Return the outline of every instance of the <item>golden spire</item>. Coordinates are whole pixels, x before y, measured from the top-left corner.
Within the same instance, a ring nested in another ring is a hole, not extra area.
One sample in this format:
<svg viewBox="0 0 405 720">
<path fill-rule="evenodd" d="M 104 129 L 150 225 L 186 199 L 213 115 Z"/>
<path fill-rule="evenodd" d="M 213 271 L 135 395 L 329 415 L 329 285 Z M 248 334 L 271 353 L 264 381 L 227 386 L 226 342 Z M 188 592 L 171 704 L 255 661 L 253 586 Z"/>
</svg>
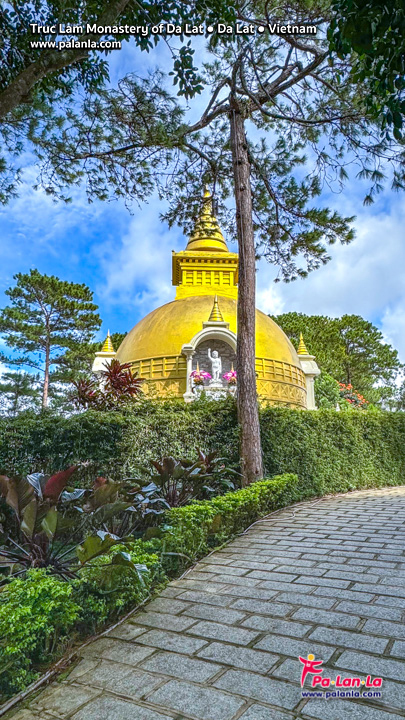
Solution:
<svg viewBox="0 0 405 720">
<path fill-rule="evenodd" d="M 186 248 L 187 251 L 197 251 L 204 250 L 220 252 L 228 252 L 228 248 L 212 208 L 212 196 L 207 187 L 204 192 L 202 207 L 199 215 L 197 218 Z"/>
<path fill-rule="evenodd" d="M 300 334 L 300 339 L 298 349 L 298 355 L 309 355 L 309 354 L 304 341 L 302 331 Z"/>
<path fill-rule="evenodd" d="M 224 322 L 224 320 L 220 309 L 219 307 L 217 294 L 214 299 L 214 301 L 210 316 L 208 322 Z"/>
<path fill-rule="evenodd" d="M 109 329 L 108 331 L 107 338 L 105 339 L 101 352 L 110 353 L 115 353 L 111 339 L 110 333 Z"/>
</svg>

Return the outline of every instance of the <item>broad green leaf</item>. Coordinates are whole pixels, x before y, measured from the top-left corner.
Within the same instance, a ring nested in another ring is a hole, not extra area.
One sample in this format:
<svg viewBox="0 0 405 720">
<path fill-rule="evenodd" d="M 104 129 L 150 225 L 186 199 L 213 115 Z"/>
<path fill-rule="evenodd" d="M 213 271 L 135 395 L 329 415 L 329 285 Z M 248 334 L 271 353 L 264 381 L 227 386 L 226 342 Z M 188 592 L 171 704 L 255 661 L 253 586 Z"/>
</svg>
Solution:
<svg viewBox="0 0 405 720">
<path fill-rule="evenodd" d="M 54 506 L 47 513 L 45 517 L 42 521 L 41 526 L 50 541 L 54 536 L 58 525 L 58 512 Z"/>
</svg>

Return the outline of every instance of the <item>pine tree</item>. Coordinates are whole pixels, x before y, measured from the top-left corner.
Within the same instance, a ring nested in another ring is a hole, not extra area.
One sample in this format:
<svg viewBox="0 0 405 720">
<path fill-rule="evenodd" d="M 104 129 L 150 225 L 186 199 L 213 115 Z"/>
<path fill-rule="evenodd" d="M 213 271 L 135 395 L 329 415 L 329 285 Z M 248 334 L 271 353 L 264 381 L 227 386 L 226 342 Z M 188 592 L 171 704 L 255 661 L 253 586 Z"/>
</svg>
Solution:
<svg viewBox="0 0 405 720">
<path fill-rule="evenodd" d="M 12 366 L 29 367 L 40 373 L 42 377 L 42 409 L 48 406 L 49 387 L 51 368 L 62 364 L 67 351 L 77 351 L 82 344 L 90 341 L 102 323 L 93 300 L 93 294 L 86 285 L 63 281 L 54 276 L 43 275 L 35 269 L 28 274 L 19 273 L 15 275 L 16 285 L 5 292 L 12 302 L 0 312 L 0 331 L 7 345 L 16 352 L 10 357 L 2 357 L 2 361 Z"/>
</svg>

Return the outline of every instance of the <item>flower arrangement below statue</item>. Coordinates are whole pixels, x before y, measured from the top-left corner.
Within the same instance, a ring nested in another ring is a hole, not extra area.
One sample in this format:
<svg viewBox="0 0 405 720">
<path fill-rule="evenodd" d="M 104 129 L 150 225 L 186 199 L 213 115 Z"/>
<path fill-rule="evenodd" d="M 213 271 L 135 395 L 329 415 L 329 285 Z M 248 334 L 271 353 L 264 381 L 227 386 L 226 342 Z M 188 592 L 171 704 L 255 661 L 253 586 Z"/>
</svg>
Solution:
<svg viewBox="0 0 405 720">
<path fill-rule="evenodd" d="M 230 386 L 236 386 L 237 380 L 237 373 L 232 366 L 232 370 L 229 371 L 224 374 L 223 373 L 223 377 L 227 382 L 229 387 Z"/>
<path fill-rule="evenodd" d="M 204 384 L 204 380 L 208 380 L 211 379 L 211 375 L 207 372 L 199 369 L 198 367 L 197 370 L 192 371 L 190 374 L 190 378 L 192 378 L 194 387 L 195 386 L 203 386 Z"/>
</svg>

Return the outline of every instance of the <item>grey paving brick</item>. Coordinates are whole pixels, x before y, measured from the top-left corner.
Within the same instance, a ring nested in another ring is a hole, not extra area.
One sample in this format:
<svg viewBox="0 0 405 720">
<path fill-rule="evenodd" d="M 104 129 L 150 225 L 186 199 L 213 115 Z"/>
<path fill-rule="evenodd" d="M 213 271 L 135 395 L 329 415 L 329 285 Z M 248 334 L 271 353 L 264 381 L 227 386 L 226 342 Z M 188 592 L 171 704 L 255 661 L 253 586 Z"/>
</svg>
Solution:
<svg viewBox="0 0 405 720">
<path fill-rule="evenodd" d="M 85 657 L 98 657 L 124 663 L 130 665 L 135 665 L 153 652 L 152 649 L 136 644 L 108 638 L 101 638 L 85 648 L 81 653 Z M 142 640 L 146 635 L 143 634 L 137 638 L 137 642 Z"/>
<path fill-rule="evenodd" d="M 194 624 L 194 620 L 183 615 L 179 616 L 156 612 L 142 612 L 131 618 L 131 622 L 134 624 L 138 624 L 142 626 L 146 626 L 182 632 Z"/>
<path fill-rule="evenodd" d="M 296 605 L 302 605 L 306 607 L 316 607 L 326 609 L 331 609 L 335 602 L 335 598 L 319 597 L 315 595 L 300 595 L 290 592 L 286 592 L 276 595 L 274 600 L 277 602 L 293 603 Z"/>
<path fill-rule="evenodd" d="M 145 657 L 153 652 L 152 648 L 156 647 L 161 649 L 188 654 L 192 654 L 202 647 L 207 642 L 201 639 L 187 636 L 183 634 L 179 634 L 158 630 L 151 630 L 140 637 L 138 641 L 152 647 L 147 648 L 138 648 L 141 650 L 149 650 Z"/>
<path fill-rule="evenodd" d="M 185 632 L 201 636 L 208 639 L 222 640 L 226 642 L 242 645 L 247 645 L 258 637 L 258 632 L 239 627 L 226 626 L 221 624 L 207 621 L 207 622 L 201 621 Z"/>
<path fill-rule="evenodd" d="M 295 637 L 303 637 L 312 627 L 311 625 L 294 622 L 290 620 L 284 620 L 261 615 L 252 615 L 245 620 L 242 624 L 245 627 L 253 628 L 257 630 Z"/>
<path fill-rule="evenodd" d="M 260 589 L 264 588 L 277 590 L 281 592 L 290 592 L 301 593 L 305 595 L 311 592 L 316 589 L 316 585 L 312 584 L 307 584 L 288 583 L 272 581 L 262 581 L 258 587 Z M 308 583 L 308 576 L 306 579 L 307 583 Z"/>
<path fill-rule="evenodd" d="M 324 586 L 341 589 L 346 589 L 350 585 L 350 581 L 340 580 L 331 578 L 317 577 L 311 577 L 311 585 Z M 298 577 L 295 583 L 299 583 L 308 584 L 308 577 Z"/>
<path fill-rule="evenodd" d="M 84 687 L 64 684 L 56 686 L 54 685 L 44 691 L 32 704 L 33 709 L 44 710 L 63 716 L 63 717 L 73 712 L 100 693 L 97 689 L 90 687 Z"/>
<path fill-rule="evenodd" d="M 297 575 L 296 573 L 282 573 L 271 571 L 269 572 L 254 570 L 249 572 L 248 577 L 251 578 L 256 578 L 264 580 L 287 582 L 292 582 L 296 579 Z"/>
<path fill-rule="evenodd" d="M 205 603 L 210 605 L 219 606 L 224 606 L 228 605 L 232 602 L 232 598 L 231 598 L 226 595 L 219 595 L 211 593 L 189 590 L 187 590 L 179 596 L 181 601 L 187 601 L 195 603 Z"/>
<path fill-rule="evenodd" d="M 149 696 L 148 701 L 154 704 L 180 712 L 202 720 L 213 720 L 213 712 L 216 720 L 230 720 L 243 705 L 243 701 L 239 698 L 221 692 L 211 687 L 207 688 L 174 680 L 167 683 Z"/>
<path fill-rule="evenodd" d="M 372 707 L 363 700 L 362 703 L 345 699 L 330 699 L 328 700 L 309 700 L 302 711 L 302 716 L 306 718 L 313 718 L 321 720 L 400 720 L 400 715 L 388 713 L 376 708 Z"/>
<path fill-rule="evenodd" d="M 375 594 L 363 592 L 359 592 L 351 590 L 345 590 L 326 587 L 321 587 L 316 589 L 315 596 L 321 596 L 332 597 L 336 599 L 344 599 L 356 601 L 361 602 L 368 602 L 372 600 L 375 596 Z"/>
<path fill-rule="evenodd" d="M 323 642 L 341 647 L 346 647 L 369 651 L 375 653 L 382 653 L 388 644 L 388 638 L 378 638 L 370 636 L 338 629 L 322 627 L 318 627 L 308 636 L 317 641 Z"/>
<path fill-rule="evenodd" d="M 335 663 L 337 667 L 346 669 L 355 670 L 360 673 L 364 673 L 376 676 L 379 676 L 402 681 L 404 680 L 404 663 L 400 661 L 391 659 L 374 657 L 373 656 L 350 651 L 345 651 Z"/>
<path fill-rule="evenodd" d="M 377 586 L 373 586 L 368 584 L 358 583 L 353 584 L 353 591 L 357 591 L 372 592 L 374 589 L 374 593 L 381 595 L 384 595 L 405 598 L 405 586 L 384 585 L 380 584 Z"/>
<path fill-rule="evenodd" d="M 391 655 L 401 657 L 401 658 L 405 658 L 405 642 L 400 640 L 394 642 L 391 651 Z"/>
<path fill-rule="evenodd" d="M 115 663 L 108 663 L 109 668 L 98 667 L 95 673 L 90 671 L 87 675 L 80 678 L 80 683 L 99 688 L 130 698 L 140 698 L 161 683 L 161 679 L 159 676 L 145 672 L 139 669 L 129 668 L 129 672 L 118 671 L 123 667 L 129 667 Z"/>
<path fill-rule="evenodd" d="M 375 602 L 376 605 L 381 605 L 385 607 L 394 607 L 402 609 L 405 609 L 405 598 L 385 596 L 381 597 L 378 597 Z"/>
<path fill-rule="evenodd" d="M 230 595 L 240 597 L 255 598 L 259 599 L 268 600 L 274 597 L 278 592 L 274 589 L 269 589 L 261 587 L 256 587 L 252 588 L 246 587 L 240 588 L 242 587 L 237 588 L 234 586 L 225 586 L 221 591 L 221 595 Z M 228 601 L 233 602 L 233 598 Z"/>
<path fill-rule="evenodd" d="M 246 613 L 239 612 L 229 608 L 220 608 L 212 605 L 204 604 L 189 604 L 188 609 L 184 612 L 183 616 L 188 616 L 195 618 L 210 620 L 214 622 L 222 623 L 231 625 L 241 620 L 246 617 Z"/>
<path fill-rule="evenodd" d="M 218 566 L 214 564 L 206 564 L 203 562 L 201 562 L 198 567 L 200 568 L 202 572 L 208 572 L 208 573 L 232 575 L 240 576 L 245 575 L 248 571 L 247 569 L 242 567 L 225 565 L 226 566 Z"/>
<path fill-rule="evenodd" d="M 242 576 L 242 577 L 223 574 L 218 574 L 214 576 L 217 583 L 226 584 L 230 584 L 238 586 L 240 585 L 245 586 L 255 586 L 261 581 L 255 578 Z M 200 573 L 196 573 L 193 575 L 200 575 Z M 213 575 L 210 576 L 213 577 Z"/>
<path fill-rule="evenodd" d="M 198 656 L 220 663 L 224 665 L 229 665 L 237 668 L 249 670 L 261 673 L 266 673 L 275 663 L 279 659 L 278 655 L 254 649 L 242 647 L 237 647 L 221 643 L 214 642 L 204 648 L 198 652 Z"/>
<path fill-rule="evenodd" d="M 347 628 L 354 629 L 359 625 L 360 617 L 353 615 L 346 615 L 343 613 L 323 610 L 316 608 L 308 608 L 302 607 L 295 612 L 292 616 L 292 619 L 297 620 L 308 621 L 322 625 L 325 625 L 337 628 Z"/>
<path fill-rule="evenodd" d="M 145 628 L 131 624 L 130 620 L 107 632 L 106 637 L 116 638 L 130 641 L 133 640 L 145 631 Z"/>
<path fill-rule="evenodd" d="M 403 613 L 400 608 L 383 607 L 375 604 L 346 601 L 342 601 L 335 607 L 336 611 L 356 614 L 363 618 L 370 617 L 400 621 Z"/>
<path fill-rule="evenodd" d="M 167 720 L 168 715 L 159 713 L 134 703 L 123 700 L 116 697 L 107 696 L 103 696 L 97 698 L 91 702 L 72 716 L 72 720 Z"/>
<path fill-rule="evenodd" d="M 154 611 L 152 612 L 167 613 L 173 615 L 177 614 L 181 612 L 187 608 L 187 604 L 179 600 L 160 597 L 154 600 L 147 605 L 148 612 Z"/>
<path fill-rule="evenodd" d="M 363 630 L 364 632 L 368 632 L 372 634 L 383 635 L 388 637 L 399 638 L 405 638 L 405 628 L 404 624 L 400 622 L 398 623 L 387 620 L 381 620 L 371 619 L 366 621 Z"/>
<path fill-rule="evenodd" d="M 332 656 L 335 650 L 334 648 L 319 644 L 312 640 L 293 639 L 288 637 L 282 637 L 268 634 L 254 645 L 254 649 L 259 649 L 271 652 L 275 652 L 285 656 L 291 656 L 295 658 L 312 653 L 316 654 L 317 657 L 321 657 L 326 662 Z"/>
<path fill-rule="evenodd" d="M 301 700 L 299 688 L 278 680 L 261 676 L 254 673 L 234 670 L 230 670 L 220 677 L 214 684 L 217 687 L 232 693 L 264 702 L 292 711 Z"/>
<path fill-rule="evenodd" d="M 293 605 L 285 603 L 280 603 L 272 601 L 262 601 L 251 598 L 239 598 L 233 601 L 231 607 L 236 609 L 248 611 L 252 613 L 283 617 L 289 613 L 293 609 Z"/>
<path fill-rule="evenodd" d="M 221 665 L 216 664 L 213 662 L 208 662 L 192 657 L 192 658 L 175 653 L 165 652 L 160 652 L 154 654 L 141 665 L 142 669 L 146 670 L 151 673 L 156 673 L 171 676 L 190 681 L 204 683 L 221 669 Z"/>
<path fill-rule="evenodd" d="M 248 710 L 240 716 L 240 720 L 292 720 L 293 716 L 289 713 L 285 713 L 284 711 L 275 710 L 274 708 L 267 708 L 257 704 L 255 704 L 250 706 Z"/>
</svg>

